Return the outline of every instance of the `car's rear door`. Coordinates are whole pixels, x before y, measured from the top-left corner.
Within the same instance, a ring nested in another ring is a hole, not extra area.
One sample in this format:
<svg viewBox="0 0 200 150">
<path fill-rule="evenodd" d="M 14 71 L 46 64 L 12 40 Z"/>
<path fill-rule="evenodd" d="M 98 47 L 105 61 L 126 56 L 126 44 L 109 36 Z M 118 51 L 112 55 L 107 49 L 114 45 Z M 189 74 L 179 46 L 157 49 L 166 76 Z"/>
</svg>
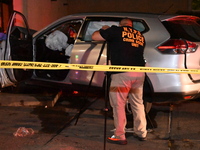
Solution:
<svg viewBox="0 0 200 150">
<path fill-rule="evenodd" d="M 99 17 L 88 17 L 86 18 L 79 36 L 77 41 L 72 52 L 71 62 L 75 64 L 82 64 L 105 65 L 108 63 L 107 60 L 107 44 L 104 43 L 106 42 L 100 41 L 94 41 L 92 40 L 92 36 L 93 32 L 102 28 L 102 26 L 106 25 L 111 26 L 118 26 L 120 21 L 123 17 L 113 17 L 109 16 L 107 17 L 103 17 L 97 16 Z M 102 86 L 105 75 L 104 72 L 100 71 L 94 73 L 93 71 L 75 70 L 71 70 L 70 75 L 70 79 L 72 83 L 83 84 L 88 85 L 91 80 L 92 80 L 92 85 L 95 86 Z M 133 20 L 134 28 L 136 29 L 142 31 L 140 32 L 145 32 L 147 29 L 144 23 L 141 19 L 135 19 Z"/>
<path fill-rule="evenodd" d="M 1 60 L 10 60 L 15 61 L 13 60 L 24 61 L 33 61 L 33 56 L 32 39 L 26 19 L 23 14 L 19 13 L 21 12 L 14 11 L 10 19 L 6 34 L 7 35 L 7 39 L 1 43 L 1 49 L 2 47 L 1 56 Z M 15 69 L 13 68 L 9 69 L 5 69 L 1 68 L 1 83 L 2 87 L 4 87 L 9 86 L 15 84 L 20 81 L 30 78 L 32 75 L 32 70 L 22 69 Z"/>
<path fill-rule="evenodd" d="M 86 18 L 84 23 L 80 34 L 72 52 L 71 62 L 75 64 L 81 64 L 106 65 L 107 49 L 107 44 L 104 43 L 106 42 L 100 41 L 92 41 L 91 37 L 93 32 L 100 29 L 103 25 L 110 25 L 108 26 L 114 25 L 118 25 L 121 18 L 103 17 L 89 17 L 87 18 Z M 104 77 L 104 72 L 99 71 L 94 73 L 94 71 L 75 70 L 71 70 L 70 75 L 70 81 L 73 83 L 77 84 L 81 84 L 88 85 L 92 80 L 92 86 L 94 86 L 101 87 L 103 83 Z"/>
</svg>

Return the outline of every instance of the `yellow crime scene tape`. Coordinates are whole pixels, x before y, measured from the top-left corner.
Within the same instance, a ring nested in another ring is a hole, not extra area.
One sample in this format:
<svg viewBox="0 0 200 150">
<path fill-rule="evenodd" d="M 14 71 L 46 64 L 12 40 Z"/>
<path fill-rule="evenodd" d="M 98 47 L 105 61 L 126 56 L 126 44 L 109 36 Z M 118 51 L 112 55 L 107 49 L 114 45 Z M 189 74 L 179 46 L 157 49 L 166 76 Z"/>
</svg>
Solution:
<svg viewBox="0 0 200 150">
<path fill-rule="evenodd" d="M 198 69 L 186 69 L 168 68 L 149 67 L 144 67 L 128 66 L 124 66 L 106 65 L 102 65 L 84 64 L 70 64 L 60 63 L 42 62 L 38 62 L 20 61 L 13 61 L 1 60 L 0 63 L 0 68 L 4 68 L 23 69 L 53 69 L 57 70 L 66 69 L 78 70 L 95 71 L 100 71 L 119 72 L 142 72 L 161 73 L 176 73 L 195 74 L 200 74 L 200 70 Z"/>
</svg>

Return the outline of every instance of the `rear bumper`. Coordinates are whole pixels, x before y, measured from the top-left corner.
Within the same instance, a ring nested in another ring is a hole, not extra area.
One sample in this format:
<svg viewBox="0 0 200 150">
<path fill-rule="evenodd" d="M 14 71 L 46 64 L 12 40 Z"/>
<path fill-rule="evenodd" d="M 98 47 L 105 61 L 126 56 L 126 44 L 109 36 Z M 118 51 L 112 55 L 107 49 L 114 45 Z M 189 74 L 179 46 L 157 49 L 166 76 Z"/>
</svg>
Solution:
<svg viewBox="0 0 200 150">
<path fill-rule="evenodd" d="M 152 96 L 152 102 L 171 103 L 178 103 L 176 102 L 191 100 L 196 99 L 200 97 L 200 93 L 196 91 L 193 92 L 185 93 L 176 92 L 178 93 L 154 93 Z"/>
</svg>

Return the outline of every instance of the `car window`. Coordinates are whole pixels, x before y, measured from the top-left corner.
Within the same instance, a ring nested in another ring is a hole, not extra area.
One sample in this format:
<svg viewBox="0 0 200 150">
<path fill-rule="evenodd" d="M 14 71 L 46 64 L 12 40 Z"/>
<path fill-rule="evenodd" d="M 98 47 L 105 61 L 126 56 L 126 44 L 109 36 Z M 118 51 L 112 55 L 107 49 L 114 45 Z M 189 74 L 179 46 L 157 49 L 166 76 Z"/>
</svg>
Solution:
<svg viewBox="0 0 200 150">
<path fill-rule="evenodd" d="M 200 41 L 200 26 L 196 21 L 197 18 L 185 18 L 182 17 L 178 18 L 174 18 L 164 21 L 163 22 L 164 25 L 169 32 L 171 36 L 171 38 L 175 38 L 180 39 L 180 38 L 185 39 L 191 41 Z"/>
<path fill-rule="evenodd" d="M 68 44 L 74 44 L 75 39 L 76 40 L 78 32 L 79 32 L 80 27 L 82 23 L 82 20 L 73 20 L 66 22 L 58 26 L 57 26 L 49 31 L 48 32 L 46 35 L 48 36 L 52 33 L 56 31 L 58 31 L 62 33 L 66 36 L 67 36 L 68 40 L 68 42 L 67 40 Z"/>
<path fill-rule="evenodd" d="M 48 52 L 55 51 L 59 51 L 56 53 L 61 53 L 58 55 L 66 55 L 70 57 L 73 46 L 78 34 L 80 28 L 82 24 L 82 20 L 70 20 L 58 25 L 52 27 L 47 30 L 39 37 L 37 39 L 35 43 L 38 54 L 36 56 L 39 58 L 44 57 L 45 55 L 43 56 L 38 53 L 40 53 L 48 51 Z"/>
<path fill-rule="evenodd" d="M 28 27 L 23 18 L 20 14 L 16 14 L 15 19 L 12 25 L 10 33 L 10 37 L 11 39 L 15 39 L 26 40 L 27 39 L 29 34 L 30 34 L 28 28 Z"/>
<path fill-rule="evenodd" d="M 116 21 L 90 21 L 84 37 L 84 40 L 87 41 L 91 41 L 92 40 L 91 37 L 94 31 L 101 29 L 102 26 L 106 25 L 110 26 L 114 25 L 118 26 L 119 22 L 118 21 L 114 22 Z"/>
<path fill-rule="evenodd" d="M 144 24 L 142 22 L 138 21 L 133 21 L 133 25 L 134 29 L 135 29 L 141 32 L 145 31 L 145 29 L 146 29 Z"/>
<path fill-rule="evenodd" d="M 119 20 L 120 22 L 121 18 L 113 19 L 113 18 L 109 20 L 110 19 L 105 19 L 105 20 L 101 18 L 100 20 L 99 18 L 99 20 L 95 18 L 94 20 L 86 21 L 85 26 L 86 27 L 82 29 L 85 30 L 82 34 L 82 38 L 79 38 L 83 41 L 92 41 L 92 38 L 91 37 L 94 31 L 101 29 L 102 26 L 105 25 L 111 26 L 113 25 L 118 26 L 119 24 Z M 133 26 L 135 29 L 140 31 L 141 32 L 147 31 L 146 30 L 146 25 L 140 20 L 133 20 Z"/>
</svg>

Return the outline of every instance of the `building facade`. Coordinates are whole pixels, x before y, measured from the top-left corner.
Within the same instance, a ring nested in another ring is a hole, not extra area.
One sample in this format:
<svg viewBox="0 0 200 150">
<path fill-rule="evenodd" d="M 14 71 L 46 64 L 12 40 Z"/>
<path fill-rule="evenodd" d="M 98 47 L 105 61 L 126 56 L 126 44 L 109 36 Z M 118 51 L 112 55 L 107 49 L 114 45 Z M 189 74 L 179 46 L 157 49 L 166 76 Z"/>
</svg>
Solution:
<svg viewBox="0 0 200 150">
<path fill-rule="evenodd" d="M 173 14 L 179 11 L 191 11 L 191 6 L 192 0 L 8 0 L 13 2 L 13 9 L 23 13 L 26 17 L 28 21 L 30 28 L 35 30 L 39 30 L 47 25 L 52 22 L 63 16 L 75 13 L 88 12 L 109 12 L 113 11 L 118 12 L 139 12 L 154 13 L 158 13 Z"/>
</svg>

